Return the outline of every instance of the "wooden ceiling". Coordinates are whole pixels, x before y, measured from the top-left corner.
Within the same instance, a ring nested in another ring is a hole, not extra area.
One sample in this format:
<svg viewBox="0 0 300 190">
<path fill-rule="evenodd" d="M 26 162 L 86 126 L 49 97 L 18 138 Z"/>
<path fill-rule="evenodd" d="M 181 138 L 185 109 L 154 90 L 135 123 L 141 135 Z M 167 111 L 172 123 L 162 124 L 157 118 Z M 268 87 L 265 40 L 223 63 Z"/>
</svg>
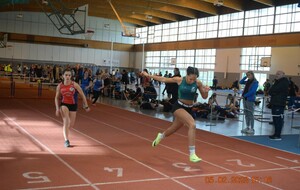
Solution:
<svg viewBox="0 0 300 190">
<path fill-rule="evenodd" d="M 216 5 L 217 0 L 110 0 L 113 6 L 123 22 L 132 24 L 138 27 L 144 26 L 148 26 L 192 19 L 237 12 L 270 7 L 274 6 L 291 4 L 299 2 L 296 0 L 223 0 L 223 5 L 219 6 Z M 89 10 L 88 15 L 91 16 L 117 20 L 117 17 L 115 13 L 107 0 L 48 0 L 54 3 L 57 2 L 63 2 L 65 6 L 72 9 L 81 6 L 85 4 L 89 4 Z M 30 0 L 28 4 L 14 4 L 10 3 L 5 5 L 0 6 L 0 12 L 9 11 L 26 11 L 41 12 L 43 11 L 36 1 L 43 1 L 41 0 Z"/>
</svg>

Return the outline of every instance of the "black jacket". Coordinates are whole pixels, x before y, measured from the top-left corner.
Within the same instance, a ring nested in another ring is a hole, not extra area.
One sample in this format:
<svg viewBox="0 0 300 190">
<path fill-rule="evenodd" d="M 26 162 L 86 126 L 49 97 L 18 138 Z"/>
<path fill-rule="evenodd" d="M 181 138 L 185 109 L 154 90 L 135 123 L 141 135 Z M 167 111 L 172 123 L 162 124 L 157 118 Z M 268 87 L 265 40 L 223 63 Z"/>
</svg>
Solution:
<svg viewBox="0 0 300 190">
<path fill-rule="evenodd" d="M 280 106 L 286 106 L 286 102 L 288 94 L 289 82 L 289 80 L 285 77 L 283 77 L 278 80 L 275 80 L 274 84 L 271 87 L 269 91 L 269 95 L 271 96 L 271 100 L 270 103 L 271 105 Z"/>
</svg>

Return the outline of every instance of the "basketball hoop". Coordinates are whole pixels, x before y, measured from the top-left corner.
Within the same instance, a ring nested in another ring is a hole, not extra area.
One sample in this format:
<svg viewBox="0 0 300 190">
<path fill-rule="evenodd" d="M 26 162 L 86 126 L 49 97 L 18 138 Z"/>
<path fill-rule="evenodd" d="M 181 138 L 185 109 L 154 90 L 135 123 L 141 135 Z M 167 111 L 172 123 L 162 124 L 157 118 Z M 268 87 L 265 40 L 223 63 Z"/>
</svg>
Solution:
<svg viewBox="0 0 300 190">
<path fill-rule="evenodd" d="M 88 29 L 86 32 L 85 34 L 84 32 L 84 36 L 85 40 L 91 40 L 95 32 L 93 31 L 95 30 Z"/>
<path fill-rule="evenodd" d="M 136 28 L 134 27 L 128 26 L 124 26 L 123 29 L 124 31 L 122 32 L 122 36 L 127 37 L 131 37 L 138 38 L 140 37 L 139 34 L 136 34 Z"/>
</svg>

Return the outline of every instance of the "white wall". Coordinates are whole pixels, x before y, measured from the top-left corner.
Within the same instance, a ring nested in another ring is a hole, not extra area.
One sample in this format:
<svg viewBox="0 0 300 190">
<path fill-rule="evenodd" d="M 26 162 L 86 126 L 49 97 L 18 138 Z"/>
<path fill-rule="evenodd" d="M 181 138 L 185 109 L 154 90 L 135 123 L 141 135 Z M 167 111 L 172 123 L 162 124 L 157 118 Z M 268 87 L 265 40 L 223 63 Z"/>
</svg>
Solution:
<svg viewBox="0 0 300 190">
<path fill-rule="evenodd" d="M 46 15 L 45 13 L 31 12 L 24 12 L 0 12 L 0 31 L 3 32 L 16 33 L 37 35 L 58 37 L 80 39 L 84 39 L 84 34 L 71 35 L 67 35 L 59 33 L 59 32 L 51 21 Z M 96 17 L 88 17 L 86 27 L 88 29 L 94 29 L 95 33 L 92 40 L 102 41 L 106 41 L 110 42 L 113 41 L 119 43 L 134 44 L 134 38 L 122 37 L 121 33 L 123 30 L 119 21 L 115 20 L 108 19 Z M 17 15 L 21 13 L 23 17 L 18 19 Z M 126 27 L 131 25 L 125 23 Z M 103 27 L 107 25 L 110 27 Z"/>
<path fill-rule="evenodd" d="M 102 66 L 110 66 L 109 62 L 104 62 L 104 60 L 110 60 L 110 56 L 111 50 L 103 50 L 87 48 L 79 48 L 63 46 L 45 45 L 40 44 L 18 43 L 9 43 L 13 47 L 4 48 L 0 48 L 0 58 L 15 59 L 28 60 L 58 62 L 67 62 L 71 64 L 74 63 L 94 64 Z M 113 66 L 124 67 L 128 67 L 129 63 L 129 52 L 121 51 L 113 51 Z"/>
<path fill-rule="evenodd" d="M 281 70 L 285 72 L 287 74 L 285 75 L 298 76 L 300 75 L 300 46 L 297 47 L 276 47 L 272 48 L 271 66 L 271 70 L 270 73 L 274 74 L 277 72 L 275 71 Z"/>
<path fill-rule="evenodd" d="M 110 63 L 103 60 L 110 60 L 110 50 L 105 50 L 64 46 L 18 43 L 9 42 L 10 48 L 0 48 L 0 58 L 29 60 L 42 61 L 52 61 L 73 63 L 94 64 L 104 66 L 110 66 Z M 60 34 L 48 17 L 44 13 L 24 12 L 2 12 L 0 15 L 0 32 L 18 33 L 25 34 L 49 36 L 79 39 L 84 39 L 84 34 L 72 35 L 66 35 Z M 134 38 L 122 37 L 121 34 L 122 29 L 119 22 L 114 20 L 92 17 L 88 17 L 87 28 L 94 29 L 95 33 L 91 40 L 104 41 L 121 43 L 134 44 Z M 113 66 L 124 67 L 129 67 L 129 52 L 117 51 L 113 51 Z M 23 14 L 23 18 L 17 18 L 17 14 L 21 13 Z M 103 27 L 108 24 L 110 28 Z"/>
<path fill-rule="evenodd" d="M 235 48 L 233 49 L 217 49 L 216 52 L 216 59 L 215 72 L 226 72 L 227 70 L 227 73 L 239 73 L 240 71 L 240 61 L 241 49 L 239 48 Z"/>
</svg>

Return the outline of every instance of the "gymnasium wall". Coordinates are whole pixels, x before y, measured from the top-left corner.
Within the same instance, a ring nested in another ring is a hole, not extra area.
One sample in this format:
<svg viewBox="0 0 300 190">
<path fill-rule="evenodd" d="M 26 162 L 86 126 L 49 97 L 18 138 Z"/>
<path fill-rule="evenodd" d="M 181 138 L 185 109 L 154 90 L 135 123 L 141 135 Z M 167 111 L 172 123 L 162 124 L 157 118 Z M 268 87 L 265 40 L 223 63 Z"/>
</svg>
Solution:
<svg viewBox="0 0 300 190">
<path fill-rule="evenodd" d="M 216 56 L 215 75 L 219 80 L 219 86 L 230 87 L 233 81 L 241 78 L 241 74 L 246 71 L 240 70 L 240 64 L 241 48 L 229 48 L 225 49 L 216 49 Z M 271 78 L 275 74 L 277 70 L 281 70 L 285 72 L 287 76 L 291 76 L 296 83 L 300 85 L 300 46 L 286 46 L 284 47 L 272 47 L 271 53 L 272 51 L 271 66 L 270 71 L 266 72 Z M 142 63 L 142 52 L 137 52 L 135 56 L 137 63 Z M 141 68 L 140 64 L 136 64 L 134 68 Z"/>
<path fill-rule="evenodd" d="M 5 48 L 0 48 L 0 59 L 10 61 L 16 60 L 31 61 L 40 61 L 62 63 L 70 63 L 93 64 L 105 66 L 110 66 L 110 42 L 113 40 L 115 44 L 114 48 L 123 44 L 133 44 L 133 38 L 123 37 L 121 35 L 122 28 L 118 21 L 103 18 L 89 17 L 87 24 L 87 28 L 95 30 L 95 33 L 91 40 L 97 40 L 98 42 L 91 41 L 92 45 L 97 44 L 109 46 L 108 48 L 95 48 L 81 47 L 75 44 L 65 45 L 64 46 L 66 39 L 84 40 L 84 35 L 80 34 L 74 35 L 66 35 L 60 34 L 50 20 L 44 13 L 22 12 L 23 16 L 21 19 L 16 16 L 21 12 L 2 12 L 0 15 L 0 32 L 16 34 L 24 34 L 23 38 L 27 38 L 29 37 L 24 35 L 40 35 L 42 39 L 48 40 L 46 36 L 53 37 L 58 37 L 58 39 L 49 39 L 50 40 L 49 44 L 45 43 L 41 44 L 28 43 L 23 43 L 9 42 L 8 44 L 13 47 Z M 129 60 L 129 51 L 121 51 L 113 50 L 113 67 L 127 67 L 130 65 Z M 50 45 L 51 41 L 58 45 Z M 63 45 L 59 44 L 61 42 Z"/>
</svg>

